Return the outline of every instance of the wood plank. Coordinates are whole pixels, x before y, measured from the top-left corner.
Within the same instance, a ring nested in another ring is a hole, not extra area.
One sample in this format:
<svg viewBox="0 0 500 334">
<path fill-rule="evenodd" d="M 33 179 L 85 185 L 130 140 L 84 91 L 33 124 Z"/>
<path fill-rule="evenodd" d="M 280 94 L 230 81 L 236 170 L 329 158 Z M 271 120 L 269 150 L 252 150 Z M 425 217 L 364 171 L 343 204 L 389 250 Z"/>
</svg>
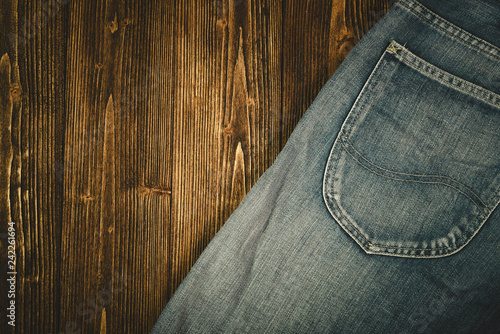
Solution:
<svg viewBox="0 0 500 334">
<path fill-rule="evenodd" d="M 13 104 L 10 90 L 11 92 L 11 62 L 7 52 L 0 59 L 0 147 L 1 151 L 0 168 L 0 216 L 2 220 L 0 246 L 1 255 L 0 259 L 5 265 L 1 267 L 7 269 L 8 265 L 16 265 L 8 260 L 15 261 L 15 259 L 9 258 L 9 254 L 15 257 L 15 254 L 9 253 L 14 251 L 8 241 L 9 232 L 14 233 L 9 227 L 8 223 L 12 222 L 11 201 L 11 180 L 13 156 L 13 146 L 11 141 L 12 133 L 12 122 Z M 10 288 L 10 280 L 14 277 L 14 284 L 15 286 L 16 275 L 7 275 L 8 271 L 16 272 L 15 267 L 8 270 L 3 270 L 0 274 L 1 281 L 0 286 L 0 292 L 3 297 L 0 303 L 2 310 L 6 310 L 11 306 L 10 300 L 18 301 L 12 298 L 7 298 Z M 7 322 L 11 319 L 5 319 L 3 327 L 7 330 Z M 13 332 L 13 328 L 10 328 L 9 332 Z"/>
<path fill-rule="evenodd" d="M 222 120 L 221 152 L 219 170 L 221 174 L 221 201 L 218 206 L 220 211 L 218 226 L 224 223 L 259 177 L 272 163 L 279 152 L 279 134 L 281 118 L 282 39 L 281 32 L 282 7 L 279 1 L 253 1 L 237 0 L 225 4 L 222 20 L 226 24 L 218 33 L 222 42 L 220 55 L 228 55 L 220 60 L 222 66 L 219 94 L 222 105 L 220 111 L 224 116 Z"/>
<path fill-rule="evenodd" d="M 283 50 L 284 54 L 283 63 L 283 108 L 281 141 L 283 147 L 300 118 L 317 95 L 321 88 L 362 36 L 374 25 L 395 1 L 389 0 L 357 0 L 305 1 L 283 0 Z"/>
<path fill-rule="evenodd" d="M 283 147 L 298 121 L 328 78 L 328 44 L 330 16 L 332 12 L 332 1 L 317 1 L 309 0 L 305 1 L 283 0 L 283 51 L 284 55 L 283 62 L 283 106 L 282 117 L 281 146 Z"/>
<path fill-rule="evenodd" d="M 12 104 L 11 132 L 12 156 L 10 188 L 11 219 L 15 222 L 16 234 L 17 273 L 16 290 L 16 332 L 49 332 L 57 328 L 59 313 L 59 297 L 60 239 L 62 207 L 62 192 L 63 180 L 60 174 L 63 151 L 64 117 L 64 96 L 65 25 L 67 16 L 63 6 L 49 7 L 45 1 L 3 1 L 0 7 L 2 21 L 1 29 L 2 41 L 0 54 L 8 54 L 10 62 L 10 72 Z M 2 321 L 2 332 L 11 331 L 12 327 L 5 328 Z M 2 214 L 2 229 L 5 220 Z"/>
<path fill-rule="evenodd" d="M 157 1 L 110 1 L 105 3 L 75 2 L 71 4 L 69 52 L 73 56 L 68 63 L 67 99 L 69 104 L 66 138 L 66 179 L 63 227 L 68 238 L 63 241 L 64 264 L 62 305 L 67 305 L 62 312 L 61 327 L 84 332 L 146 332 L 152 327 L 169 295 L 168 286 L 170 268 L 169 257 L 171 253 L 169 243 L 171 179 L 171 109 L 173 57 L 173 4 Z"/>
<path fill-rule="evenodd" d="M 13 63 L 17 64 L 17 51 L 15 47 L 17 43 L 15 37 L 17 34 L 16 22 L 17 4 L 11 3 L 5 3 L 0 6 L 0 118 L 0 227 L 0 257 L 2 272 L 0 272 L 0 306 L 2 310 L 7 310 L 10 305 L 11 298 L 7 298 L 10 287 L 10 283 L 7 279 L 11 279 L 6 270 L 12 263 L 9 263 L 9 251 L 13 250 L 9 246 L 9 227 L 8 223 L 13 221 L 13 204 L 17 200 L 11 197 L 11 184 L 14 155 L 15 155 L 12 140 L 12 133 L 17 131 L 12 126 L 14 108 L 11 92 Z M 1 314 L 4 319 L 0 325 L 1 332 L 14 333 L 14 328 L 8 327 L 7 322 L 10 321 L 3 312 Z M 16 237 L 15 241 L 20 240 Z M 19 226 L 13 226 L 17 229 Z"/>
<path fill-rule="evenodd" d="M 173 120 L 174 69 L 175 64 L 174 47 L 175 2 L 151 1 L 146 7 L 144 1 L 138 0 L 135 5 L 136 7 L 129 16 L 134 13 L 133 22 L 137 22 L 137 31 L 141 33 L 135 38 L 136 44 L 133 49 L 138 50 L 138 64 L 144 64 L 134 70 L 140 72 L 144 79 L 139 83 L 138 93 L 130 93 L 131 98 L 137 99 L 137 104 L 133 109 L 137 110 L 138 124 L 138 150 L 135 164 L 138 166 L 137 175 L 141 175 L 139 182 L 140 189 L 136 206 L 137 218 L 135 219 L 140 237 L 135 240 L 135 244 L 130 244 L 129 252 L 140 247 L 144 249 L 142 258 L 134 259 L 136 266 L 134 282 L 139 285 L 138 291 L 134 293 L 133 297 L 122 301 L 130 310 L 119 319 L 123 322 L 128 321 L 132 332 L 148 332 L 155 322 L 174 290 L 171 286 L 172 278 L 172 247 L 170 241 L 171 233 L 171 208 L 172 180 Z M 120 259 L 124 259 L 123 266 L 130 262 L 131 256 L 118 255 Z M 142 109 L 147 117 L 140 117 Z M 145 319 L 139 323 L 133 319 Z M 124 158 L 123 164 L 130 163 Z M 125 318 L 127 314 L 132 318 Z"/>
<path fill-rule="evenodd" d="M 173 289 L 179 284 L 201 252 L 260 175 L 273 161 L 279 150 L 278 145 L 271 145 L 271 141 L 278 142 L 281 107 L 281 7 L 277 1 L 230 0 L 213 2 L 210 6 L 203 6 L 201 2 L 187 2 L 178 8 L 179 23 L 176 27 L 176 68 L 184 69 L 176 74 L 176 82 L 184 83 L 176 86 L 175 107 L 173 198 L 172 214 L 173 234 Z"/>
<path fill-rule="evenodd" d="M 174 44 L 175 74 L 173 115 L 172 162 L 173 166 L 172 183 L 172 206 L 171 217 L 172 229 L 169 237 L 172 247 L 172 280 L 169 287 L 172 292 L 178 286 L 200 252 L 203 245 L 204 228 L 209 226 L 207 222 L 210 209 L 206 209 L 206 214 L 196 214 L 209 206 L 213 197 L 210 191 L 213 170 L 211 164 L 217 155 L 214 139 L 216 135 L 216 112 L 213 112 L 212 88 L 215 82 L 213 37 L 215 27 L 212 15 L 214 8 L 213 3 L 200 1 L 183 1 L 175 7 Z"/>
<path fill-rule="evenodd" d="M 108 151 L 107 162 L 115 157 L 108 147 L 104 147 L 104 137 L 108 146 L 112 140 L 106 130 L 114 129 L 117 125 L 108 123 L 114 112 L 113 95 L 118 96 L 117 87 L 113 85 L 118 65 L 115 57 L 120 45 L 120 33 L 113 35 L 117 28 L 115 17 L 117 3 L 71 2 L 70 7 L 68 46 L 66 99 L 67 103 L 67 126 L 65 138 L 65 175 L 63 230 L 61 284 L 61 304 L 66 306 L 61 310 L 60 332 L 99 332 L 103 309 L 107 296 L 98 296 L 104 281 L 109 282 L 102 252 L 104 242 L 110 239 L 103 239 L 103 229 L 101 217 L 101 205 L 106 205 L 106 197 L 114 194 L 103 194 L 103 187 L 113 188 L 107 182 L 106 173 L 114 173 L 113 165 L 103 169 L 104 150 Z M 112 225 L 114 221 L 105 221 L 106 225 Z M 110 260 L 106 253 L 106 261 Z"/>
</svg>

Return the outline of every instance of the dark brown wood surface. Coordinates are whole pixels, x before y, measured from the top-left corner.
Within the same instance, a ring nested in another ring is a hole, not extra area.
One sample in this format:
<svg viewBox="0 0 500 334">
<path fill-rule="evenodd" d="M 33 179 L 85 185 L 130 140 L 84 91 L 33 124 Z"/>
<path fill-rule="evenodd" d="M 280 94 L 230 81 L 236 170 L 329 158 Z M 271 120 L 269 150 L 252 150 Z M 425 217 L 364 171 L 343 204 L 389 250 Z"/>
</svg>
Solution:
<svg viewBox="0 0 500 334">
<path fill-rule="evenodd" d="M 266 168 L 270 166 L 319 90 L 363 34 L 388 10 L 390 0 L 187 0 L 179 1 L 141 0 L 2 0 L 0 7 L 0 333 L 148 333 L 167 302 L 202 251 Z M 15 298 L 9 298 L 8 239 L 8 222 L 14 222 L 16 263 Z M 15 327 L 8 325 L 6 311 L 11 300 L 15 300 Z"/>
</svg>

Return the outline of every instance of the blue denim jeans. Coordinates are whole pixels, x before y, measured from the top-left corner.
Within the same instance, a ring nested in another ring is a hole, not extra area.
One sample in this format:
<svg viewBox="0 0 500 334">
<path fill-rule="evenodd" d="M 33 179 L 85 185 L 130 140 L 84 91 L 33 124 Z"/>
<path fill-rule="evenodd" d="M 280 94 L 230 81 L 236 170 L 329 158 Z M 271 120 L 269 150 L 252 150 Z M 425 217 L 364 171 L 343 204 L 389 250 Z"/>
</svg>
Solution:
<svg viewBox="0 0 500 334">
<path fill-rule="evenodd" d="M 272 167 L 267 170 L 205 250 L 162 313 L 151 333 L 500 333 L 500 209 L 496 208 L 500 199 L 500 2 L 496 0 L 400 0 L 359 42 L 322 90 L 302 119 Z"/>
</svg>

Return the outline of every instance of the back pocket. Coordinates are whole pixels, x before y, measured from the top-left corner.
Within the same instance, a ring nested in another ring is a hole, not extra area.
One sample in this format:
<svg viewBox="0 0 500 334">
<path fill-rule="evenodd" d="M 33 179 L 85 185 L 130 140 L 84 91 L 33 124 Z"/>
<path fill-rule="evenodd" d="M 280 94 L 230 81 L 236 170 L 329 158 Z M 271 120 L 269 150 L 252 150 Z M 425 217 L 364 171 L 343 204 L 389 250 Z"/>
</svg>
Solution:
<svg viewBox="0 0 500 334">
<path fill-rule="evenodd" d="M 332 148 L 325 171 L 323 190 L 325 202 L 332 215 L 347 233 L 368 253 L 407 257 L 438 257 L 450 255 L 460 250 L 471 240 L 485 222 L 500 200 L 500 96 L 494 93 L 442 70 L 421 59 L 393 40 L 379 60 L 345 120 Z"/>
</svg>

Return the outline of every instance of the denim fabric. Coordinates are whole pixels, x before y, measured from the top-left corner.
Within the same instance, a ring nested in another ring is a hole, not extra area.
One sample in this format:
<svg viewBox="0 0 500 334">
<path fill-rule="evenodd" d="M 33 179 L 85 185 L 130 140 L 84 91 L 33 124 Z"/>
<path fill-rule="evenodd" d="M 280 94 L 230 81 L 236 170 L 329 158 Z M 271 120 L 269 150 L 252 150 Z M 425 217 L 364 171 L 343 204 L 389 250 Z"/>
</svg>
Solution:
<svg viewBox="0 0 500 334">
<path fill-rule="evenodd" d="M 400 0 L 362 39 L 327 83 L 299 123 L 272 167 L 267 170 L 205 250 L 162 313 L 151 333 L 498 333 L 500 329 L 500 213 L 497 207 L 500 200 L 500 2 L 496 0 L 421 0 Z"/>
</svg>

